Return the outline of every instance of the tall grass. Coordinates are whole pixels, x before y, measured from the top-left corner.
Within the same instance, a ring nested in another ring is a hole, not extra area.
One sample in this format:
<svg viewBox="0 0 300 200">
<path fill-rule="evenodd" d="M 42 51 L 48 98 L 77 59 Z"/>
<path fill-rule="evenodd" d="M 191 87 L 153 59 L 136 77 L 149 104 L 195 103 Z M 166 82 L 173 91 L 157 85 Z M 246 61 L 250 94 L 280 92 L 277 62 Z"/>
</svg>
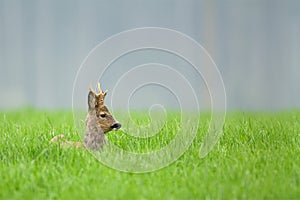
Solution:
<svg viewBox="0 0 300 200">
<path fill-rule="evenodd" d="M 199 149 L 207 130 L 209 122 L 209 115 L 205 115 L 200 119 L 196 138 L 183 156 L 166 168 L 151 173 L 137 174 L 119 172 L 103 165 L 87 151 L 83 149 L 63 149 L 56 145 L 49 145 L 49 140 L 55 135 L 64 133 L 69 140 L 78 141 L 82 140 L 73 122 L 72 111 L 40 111 L 28 109 L 12 112 L 1 112 L 0 117 L 0 177 L 0 199 L 87 199 L 214 199 L 300 199 L 300 112 L 294 111 L 275 113 L 228 113 L 224 127 L 224 133 L 212 152 L 203 159 L 199 159 Z M 143 139 L 138 139 L 122 131 L 108 133 L 108 140 L 128 151 L 141 152 L 158 149 L 166 145 L 175 136 L 177 125 L 176 116 L 171 116 L 157 135 Z M 149 119 L 146 115 L 134 114 L 133 118 L 141 125 L 149 124 Z"/>
</svg>

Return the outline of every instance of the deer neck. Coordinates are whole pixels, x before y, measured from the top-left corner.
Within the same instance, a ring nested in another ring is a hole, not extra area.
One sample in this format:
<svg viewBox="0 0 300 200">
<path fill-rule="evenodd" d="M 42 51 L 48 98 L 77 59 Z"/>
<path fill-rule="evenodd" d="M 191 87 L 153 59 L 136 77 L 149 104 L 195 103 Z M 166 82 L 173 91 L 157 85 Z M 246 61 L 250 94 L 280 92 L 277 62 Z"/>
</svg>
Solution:
<svg viewBox="0 0 300 200">
<path fill-rule="evenodd" d="M 104 133 L 96 117 L 91 117 L 96 115 L 89 113 L 86 120 L 86 131 L 84 139 L 84 144 L 86 148 L 93 150 L 98 150 L 102 148 L 106 143 L 106 138 Z"/>
</svg>

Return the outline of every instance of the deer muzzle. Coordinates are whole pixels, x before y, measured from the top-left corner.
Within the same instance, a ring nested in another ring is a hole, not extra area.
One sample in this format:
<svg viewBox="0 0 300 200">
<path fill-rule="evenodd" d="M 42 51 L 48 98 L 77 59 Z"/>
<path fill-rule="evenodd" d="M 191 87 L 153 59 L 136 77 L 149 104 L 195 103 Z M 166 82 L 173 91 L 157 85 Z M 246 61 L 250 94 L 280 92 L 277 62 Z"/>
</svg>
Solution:
<svg viewBox="0 0 300 200">
<path fill-rule="evenodd" d="M 111 124 L 111 129 L 113 130 L 117 130 L 121 128 L 121 124 L 118 122 L 114 123 L 112 126 Z"/>
</svg>

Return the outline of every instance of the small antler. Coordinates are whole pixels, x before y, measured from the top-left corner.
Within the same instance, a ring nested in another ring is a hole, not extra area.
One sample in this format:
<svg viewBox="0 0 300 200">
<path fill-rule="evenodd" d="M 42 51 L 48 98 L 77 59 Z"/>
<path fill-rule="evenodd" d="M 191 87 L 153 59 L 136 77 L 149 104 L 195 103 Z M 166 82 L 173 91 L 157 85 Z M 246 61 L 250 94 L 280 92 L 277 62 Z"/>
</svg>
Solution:
<svg viewBox="0 0 300 200">
<path fill-rule="evenodd" d="M 92 85 L 90 83 L 90 91 L 92 91 L 95 95 L 99 104 L 100 105 L 104 105 L 104 99 L 108 91 L 107 90 L 104 92 L 101 90 L 100 83 L 97 84 L 97 89 L 99 93 L 97 94 L 93 89 Z"/>
<path fill-rule="evenodd" d="M 98 81 L 98 85 L 99 99 L 99 103 L 100 105 L 104 105 L 104 99 L 108 91 L 106 90 L 104 93 L 101 89 L 100 84 Z"/>
<path fill-rule="evenodd" d="M 97 88 L 99 93 L 102 93 L 102 91 L 100 87 L 100 83 L 98 81 L 98 87 Z"/>
</svg>

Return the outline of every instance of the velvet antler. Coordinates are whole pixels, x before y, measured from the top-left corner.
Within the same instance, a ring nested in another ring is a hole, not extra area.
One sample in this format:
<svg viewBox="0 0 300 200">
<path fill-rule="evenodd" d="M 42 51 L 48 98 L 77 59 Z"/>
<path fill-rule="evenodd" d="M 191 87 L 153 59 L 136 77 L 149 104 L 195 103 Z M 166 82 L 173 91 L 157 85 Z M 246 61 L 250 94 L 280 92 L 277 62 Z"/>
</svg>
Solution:
<svg viewBox="0 0 300 200">
<path fill-rule="evenodd" d="M 108 91 L 106 90 L 104 93 L 101 89 L 100 84 L 99 82 L 97 86 L 98 94 L 94 91 L 92 86 L 90 83 L 90 91 L 94 93 L 98 102 L 99 106 L 104 105 L 104 99 L 107 94 Z"/>
</svg>

